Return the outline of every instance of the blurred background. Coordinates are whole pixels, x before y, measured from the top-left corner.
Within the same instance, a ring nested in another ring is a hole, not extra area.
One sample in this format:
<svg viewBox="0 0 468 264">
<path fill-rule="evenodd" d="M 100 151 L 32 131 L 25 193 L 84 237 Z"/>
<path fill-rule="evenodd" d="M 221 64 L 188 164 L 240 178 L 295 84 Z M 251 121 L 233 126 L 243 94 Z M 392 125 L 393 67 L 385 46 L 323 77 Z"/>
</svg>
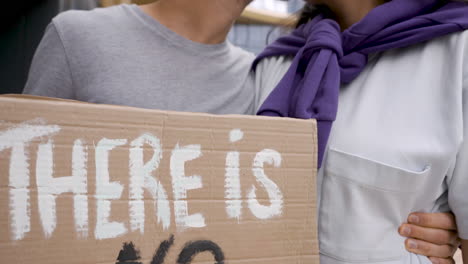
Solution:
<svg viewBox="0 0 468 264">
<path fill-rule="evenodd" d="M 236 45 L 257 54 L 263 50 L 268 43 L 276 39 L 284 30 L 284 24 L 287 26 L 294 24 L 294 19 L 293 14 L 297 13 L 302 7 L 304 4 L 304 0 L 292 0 L 288 1 L 274 0 L 255 0 L 249 7 L 253 14 L 251 17 L 255 17 L 255 13 L 265 12 L 268 13 L 274 17 L 277 16 L 278 20 L 272 19 L 262 21 L 259 16 L 257 20 L 251 21 L 251 23 L 242 23 L 242 20 L 234 27 L 229 36 L 229 39 Z M 248 16 L 249 9 L 244 13 L 244 17 Z"/>
</svg>

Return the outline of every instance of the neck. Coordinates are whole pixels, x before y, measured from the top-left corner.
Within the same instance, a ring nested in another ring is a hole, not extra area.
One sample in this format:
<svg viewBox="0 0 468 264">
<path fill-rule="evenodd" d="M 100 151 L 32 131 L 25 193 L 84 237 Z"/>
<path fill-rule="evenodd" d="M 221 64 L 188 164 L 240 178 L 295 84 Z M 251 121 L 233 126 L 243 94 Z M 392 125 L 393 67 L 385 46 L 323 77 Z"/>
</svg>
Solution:
<svg viewBox="0 0 468 264">
<path fill-rule="evenodd" d="M 142 10 L 149 15 L 168 28 L 180 35 L 192 41 L 204 44 L 219 44 L 224 42 L 233 24 L 239 17 L 249 1 L 229 0 L 199 0 L 195 1 L 191 0 L 160 0 L 147 5 L 141 6 Z"/>
<path fill-rule="evenodd" d="M 336 16 L 336 18 L 341 27 L 342 31 L 350 27 L 364 18 L 371 10 L 380 5 L 386 2 L 385 0 L 330 0 L 327 4 Z"/>
</svg>

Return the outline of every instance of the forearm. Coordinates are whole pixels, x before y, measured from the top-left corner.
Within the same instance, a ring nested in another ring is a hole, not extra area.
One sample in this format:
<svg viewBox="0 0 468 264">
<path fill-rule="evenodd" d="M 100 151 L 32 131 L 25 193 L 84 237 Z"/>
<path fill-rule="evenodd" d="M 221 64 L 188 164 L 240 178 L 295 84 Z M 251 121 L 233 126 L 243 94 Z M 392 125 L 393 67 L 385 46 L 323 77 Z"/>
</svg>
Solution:
<svg viewBox="0 0 468 264">
<path fill-rule="evenodd" d="M 463 259 L 463 263 L 468 263 L 468 240 L 462 240 L 462 247 Z"/>
</svg>

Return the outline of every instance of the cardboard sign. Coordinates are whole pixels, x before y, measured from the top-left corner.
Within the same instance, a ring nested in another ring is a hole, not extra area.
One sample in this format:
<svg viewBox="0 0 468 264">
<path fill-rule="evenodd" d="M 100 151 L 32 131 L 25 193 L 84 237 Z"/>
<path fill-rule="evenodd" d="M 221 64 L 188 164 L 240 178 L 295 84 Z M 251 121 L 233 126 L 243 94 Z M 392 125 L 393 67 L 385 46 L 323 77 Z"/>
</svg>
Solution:
<svg viewBox="0 0 468 264">
<path fill-rule="evenodd" d="M 143 264 L 172 263 L 309 263 L 318 263 L 316 212 L 316 121 L 244 116 L 225 116 L 157 111 L 125 107 L 27 98 L 0 97 L 0 263 L 109 263 L 139 263 Z"/>
</svg>

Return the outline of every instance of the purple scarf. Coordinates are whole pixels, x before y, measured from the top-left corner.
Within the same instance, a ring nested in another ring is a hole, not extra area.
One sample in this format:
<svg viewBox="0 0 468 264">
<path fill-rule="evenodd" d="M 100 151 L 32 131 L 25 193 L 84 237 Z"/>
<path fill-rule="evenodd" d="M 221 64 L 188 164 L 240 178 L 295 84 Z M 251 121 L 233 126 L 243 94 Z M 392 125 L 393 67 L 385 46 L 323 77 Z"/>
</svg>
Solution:
<svg viewBox="0 0 468 264">
<path fill-rule="evenodd" d="M 318 125 L 318 163 L 320 167 L 333 122 L 336 118 L 340 85 L 352 82 L 365 68 L 369 54 L 412 45 L 428 41 L 441 36 L 468 29 L 468 4 L 459 2 L 451 2 L 443 3 L 439 0 L 393 0 L 374 9 L 362 20 L 343 32 L 334 20 L 317 17 L 308 23 L 301 26 L 290 34 L 281 38 L 265 49 L 254 62 L 254 70 L 259 61 L 267 57 L 286 55 L 294 55 L 295 57 L 289 70 L 261 107 L 257 115 L 301 118 L 306 119 L 317 119 Z"/>
</svg>

